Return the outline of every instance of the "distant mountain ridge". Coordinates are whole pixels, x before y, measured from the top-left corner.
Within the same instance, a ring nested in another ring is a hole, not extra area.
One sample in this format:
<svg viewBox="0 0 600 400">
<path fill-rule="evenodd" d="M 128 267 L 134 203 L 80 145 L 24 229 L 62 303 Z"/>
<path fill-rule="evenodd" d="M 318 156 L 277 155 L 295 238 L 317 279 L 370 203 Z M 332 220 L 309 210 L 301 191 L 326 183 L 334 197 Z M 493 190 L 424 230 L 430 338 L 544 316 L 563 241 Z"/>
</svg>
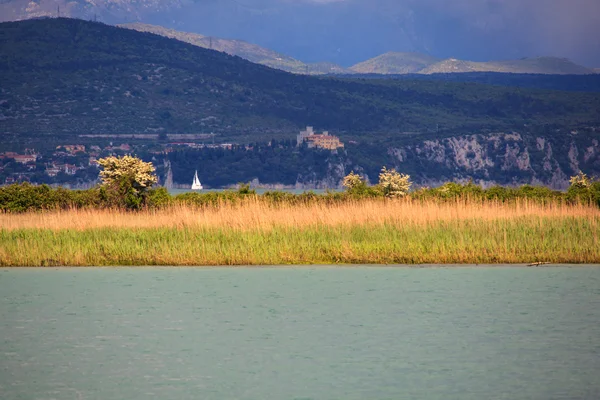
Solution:
<svg viewBox="0 0 600 400">
<path fill-rule="evenodd" d="M 577 75 L 598 73 L 593 69 L 587 68 L 574 63 L 568 59 L 555 57 L 543 57 L 525 58 L 517 60 L 511 60 L 480 62 L 469 61 L 452 58 L 441 60 L 431 56 L 417 53 L 406 53 L 390 52 L 357 64 L 349 68 L 350 71 L 357 73 L 386 74 L 409 74 L 413 73 L 424 74 L 451 73 L 488 72 L 529 74 L 555 74 L 559 75 L 570 74 Z"/>
<path fill-rule="evenodd" d="M 389 52 L 357 64 L 349 68 L 350 72 L 359 73 L 397 74 L 410 74 L 417 73 L 425 68 L 434 64 L 441 60 L 431 56 L 418 53 Z"/>
<path fill-rule="evenodd" d="M 525 58 L 517 60 L 512 60 L 481 62 L 477 62 L 449 59 L 431 65 L 418 72 L 424 74 L 462 72 L 490 72 L 513 73 L 550 74 L 555 74 L 559 75 L 568 74 L 577 75 L 595 73 L 591 69 L 578 65 L 567 59 L 555 57 L 536 57 L 534 58 Z"/>
<path fill-rule="evenodd" d="M 118 24 L 117 26 L 142 32 L 148 32 L 175 39 L 205 48 L 220 51 L 243 58 L 252 62 L 289 72 L 300 74 L 320 75 L 327 74 L 382 74 L 386 75 L 488 72 L 530 74 L 555 74 L 560 75 L 567 74 L 578 75 L 598 73 L 598 71 L 578 65 L 565 58 L 549 57 L 526 58 L 515 60 L 477 62 L 454 59 L 440 59 L 429 55 L 412 52 L 389 52 L 346 68 L 333 63 L 326 62 L 316 63 L 306 63 L 281 53 L 250 43 L 240 40 L 210 37 L 195 33 L 183 32 L 154 25 L 139 23 Z"/>
<path fill-rule="evenodd" d="M 600 67 L 600 41 L 592 39 L 599 36 L 600 26 L 594 16 L 600 15 L 600 1 L 581 0 L 582 5 L 575 7 L 567 1 L 560 7 L 544 7 L 536 5 L 543 0 L 519 2 L 487 1 L 468 2 L 388 0 L 212 0 L 0 0 L 0 22 L 42 17 L 73 17 L 113 24 L 140 22 L 163 26 L 173 29 L 217 37 L 239 39 L 281 52 L 306 63 L 310 62 L 329 61 L 347 67 L 388 51 L 415 51 L 445 58 L 451 57 L 477 61 L 501 60 L 534 55 L 561 55 L 588 67 Z M 528 12 L 515 12 L 518 8 Z"/>
<path fill-rule="evenodd" d="M 252 62 L 289 72 L 303 74 L 319 75 L 331 73 L 349 73 L 346 69 L 335 64 L 326 62 L 308 64 L 281 53 L 250 43 L 240 40 L 211 37 L 195 33 L 183 32 L 154 25 L 139 23 L 129 23 L 125 24 L 118 24 L 117 26 L 142 32 L 148 32 L 175 39 L 208 49 L 224 52 L 230 55 L 238 56 Z"/>
</svg>

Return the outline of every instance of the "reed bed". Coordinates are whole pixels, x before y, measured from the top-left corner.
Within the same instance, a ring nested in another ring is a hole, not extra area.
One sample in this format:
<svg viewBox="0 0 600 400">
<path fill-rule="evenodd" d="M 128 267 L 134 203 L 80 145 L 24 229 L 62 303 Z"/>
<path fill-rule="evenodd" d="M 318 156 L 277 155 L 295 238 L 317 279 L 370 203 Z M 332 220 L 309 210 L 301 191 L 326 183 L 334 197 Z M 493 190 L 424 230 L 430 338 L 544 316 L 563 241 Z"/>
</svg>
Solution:
<svg viewBox="0 0 600 400">
<path fill-rule="evenodd" d="M 546 204 L 524 200 L 508 203 L 459 199 L 451 202 L 376 199 L 351 201 L 329 205 L 322 203 L 313 203 L 301 205 L 275 204 L 252 197 L 239 203 L 224 203 L 215 207 L 194 207 L 183 205 L 176 205 L 163 209 L 135 212 L 101 209 L 80 209 L 14 214 L 0 214 L 0 227 L 5 230 L 25 229 L 76 230 L 86 230 L 102 228 L 229 228 L 239 230 L 269 229 L 279 227 L 351 226 L 368 224 L 427 224 L 440 221 L 463 220 L 485 220 L 510 219 L 522 217 L 555 218 L 573 217 L 594 219 L 600 217 L 600 209 L 583 205 L 567 205 L 559 202 Z"/>
<path fill-rule="evenodd" d="M 301 205 L 275 204 L 251 198 L 239 203 L 200 208 L 180 205 L 159 210 L 134 213 L 115 210 L 77 210 L 0 215 L 0 266 L 99 265 L 248 265 L 356 263 L 526 263 L 540 261 L 556 263 L 600 263 L 600 208 L 556 203 L 542 204 L 523 200 L 506 204 L 488 201 L 459 200 L 448 202 L 374 199 L 328 205 L 319 203 Z"/>
</svg>

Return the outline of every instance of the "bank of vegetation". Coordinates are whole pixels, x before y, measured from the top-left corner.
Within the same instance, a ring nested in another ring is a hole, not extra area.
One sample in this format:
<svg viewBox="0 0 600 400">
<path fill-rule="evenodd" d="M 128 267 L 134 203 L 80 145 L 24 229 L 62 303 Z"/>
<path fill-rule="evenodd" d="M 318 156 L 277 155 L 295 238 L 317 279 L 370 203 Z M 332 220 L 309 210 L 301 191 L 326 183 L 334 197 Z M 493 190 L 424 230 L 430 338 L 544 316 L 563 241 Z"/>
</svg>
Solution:
<svg viewBox="0 0 600 400">
<path fill-rule="evenodd" d="M 298 205 L 284 204 L 274 205 L 253 197 L 238 203 L 204 208 L 179 205 L 157 210 L 148 210 L 134 213 L 121 210 L 101 210 L 93 209 L 0 215 L 0 265 L 5 266 L 232 265 L 324 264 L 341 263 L 347 264 L 498 263 L 521 263 L 540 262 L 563 263 L 600 263 L 600 209 L 588 206 L 520 201 L 512 203 L 465 201 L 430 201 L 416 202 L 405 198 L 392 200 L 366 199 L 335 204 L 313 203 Z"/>
<path fill-rule="evenodd" d="M 484 189 L 473 184 L 448 183 L 440 187 L 411 190 L 410 177 L 384 168 L 377 185 L 369 186 L 359 175 L 351 173 L 344 180 L 345 191 L 327 194 L 270 192 L 258 196 L 245 184 L 236 191 L 193 193 L 171 196 L 162 188 L 151 188 L 156 181 L 151 164 L 127 157 L 101 159 L 103 184 L 91 190 L 76 191 L 24 184 L 0 187 L 0 266 L 165 265 L 242 265 L 364 263 L 386 264 L 459 263 L 600 263 L 600 184 L 581 174 L 572 178 L 570 191 L 560 192 L 541 187 L 525 186 L 518 188 L 495 187 Z"/>
<path fill-rule="evenodd" d="M 327 192 L 320 195 L 310 191 L 299 194 L 282 191 L 268 191 L 259 195 L 246 184 L 241 184 L 237 190 L 227 190 L 216 192 L 190 192 L 176 195 L 172 195 L 162 187 L 150 188 L 139 196 L 126 196 L 122 193 L 116 193 L 101 185 L 87 190 L 71 190 L 60 187 L 54 188 L 47 185 L 34 185 L 27 183 L 0 186 L 0 212 L 5 213 L 50 212 L 50 211 L 87 210 L 157 210 L 179 206 L 186 206 L 194 208 L 219 207 L 251 200 L 274 205 L 299 205 L 320 204 L 331 205 L 369 199 L 386 199 L 386 194 L 377 186 L 362 185 L 340 192 Z M 553 190 L 543 186 L 524 185 L 519 187 L 494 186 L 485 189 L 472 183 L 460 183 L 450 182 L 435 188 L 420 188 L 409 192 L 403 201 L 420 202 L 427 201 L 438 202 L 515 203 L 521 201 L 540 204 L 581 205 L 600 208 L 600 182 L 591 182 L 587 177 L 582 183 L 572 184 L 566 192 Z"/>
</svg>

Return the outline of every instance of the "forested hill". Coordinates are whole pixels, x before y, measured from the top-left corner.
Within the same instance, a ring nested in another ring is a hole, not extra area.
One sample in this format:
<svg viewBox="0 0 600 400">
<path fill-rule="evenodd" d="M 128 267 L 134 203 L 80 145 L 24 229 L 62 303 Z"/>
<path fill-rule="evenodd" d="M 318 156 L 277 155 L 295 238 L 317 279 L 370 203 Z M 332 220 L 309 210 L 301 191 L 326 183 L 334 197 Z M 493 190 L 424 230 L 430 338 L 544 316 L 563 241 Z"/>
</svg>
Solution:
<svg viewBox="0 0 600 400">
<path fill-rule="evenodd" d="M 543 89 L 548 90 L 591 92 L 600 92 L 600 74 L 574 75 L 525 74 L 490 72 L 472 72 L 468 73 L 421 74 L 355 74 L 339 75 L 338 77 L 357 79 L 374 79 L 413 80 L 477 83 L 491 85 Z"/>
<path fill-rule="evenodd" d="M 0 23 L 0 132 L 17 134 L 187 132 L 223 132 L 248 135 L 290 133 L 307 124 L 337 132 L 390 136 L 398 132 L 423 130 L 439 124 L 445 129 L 477 130 L 483 128 L 497 129 L 528 125 L 555 124 L 565 126 L 600 122 L 600 95 L 593 93 L 572 93 L 489 86 L 472 83 L 336 79 L 295 75 L 248 62 L 243 59 L 160 36 L 82 20 L 59 18 Z"/>
</svg>

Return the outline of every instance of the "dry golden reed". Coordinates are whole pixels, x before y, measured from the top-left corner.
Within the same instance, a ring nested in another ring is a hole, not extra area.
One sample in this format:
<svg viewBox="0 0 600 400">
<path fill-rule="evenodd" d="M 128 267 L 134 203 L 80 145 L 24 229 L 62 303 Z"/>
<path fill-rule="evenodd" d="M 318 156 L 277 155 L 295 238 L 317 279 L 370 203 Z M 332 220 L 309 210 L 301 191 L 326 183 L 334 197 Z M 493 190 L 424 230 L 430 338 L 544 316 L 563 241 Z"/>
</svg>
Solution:
<svg viewBox="0 0 600 400">
<path fill-rule="evenodd" d="M 600 210 L 593 207 L 555 203 L 543 205 L 534 202 L 520 201 L 508 204 L 459 200 L 452 202 L 419 202 L 408 199 L 389 200 L 377 199 L 335 204 L 277 205 L 255 198 L 236 204 L 226 204 L 204 208 L 177 206 L 160 210 L 135 213 L 112 210 L 76 210 L 0 215 L 0 266 L 169 265 L 242 265 L 368 263 L 382 264 L 403 263 L 525 263 L 541 261 L 556 263 L 600 263 Z"/>
<path fill-rule="evenodd" d="M 600 217 L 600 209 L 583 205 L 568 205 L 557 203 L 542 205 L 535 202 L 523 201 L 507 204 L 489 201 L 482 202 L 458 201 L 444 203 L 436 202 L 414 202 L 408 199 L 390 200 L 362 200 L 338 204 L 278 205 L 252 198 L 239 204 L 226 204 L 216 207 L 199 208 L 179 205 L 164 209 L 138 212 L 134 213 L 120 210 L 77 209 L 65 211 L 36 212 L 20 214 L 0 214 L 0 227 L 5 230 L 24 229 L 48 229 L 55 230 L 68 229 L 83 230 L 105 228 L 226 228 L 240 230 L 269 229 L 275 227 L 290 227 L 341 226 L 396 224 L 423 225 L 441 221 L 510 219 L 524 217 L 547 218 L 562 218 L 569 217 L 595 219 Z"/>
</svg>

